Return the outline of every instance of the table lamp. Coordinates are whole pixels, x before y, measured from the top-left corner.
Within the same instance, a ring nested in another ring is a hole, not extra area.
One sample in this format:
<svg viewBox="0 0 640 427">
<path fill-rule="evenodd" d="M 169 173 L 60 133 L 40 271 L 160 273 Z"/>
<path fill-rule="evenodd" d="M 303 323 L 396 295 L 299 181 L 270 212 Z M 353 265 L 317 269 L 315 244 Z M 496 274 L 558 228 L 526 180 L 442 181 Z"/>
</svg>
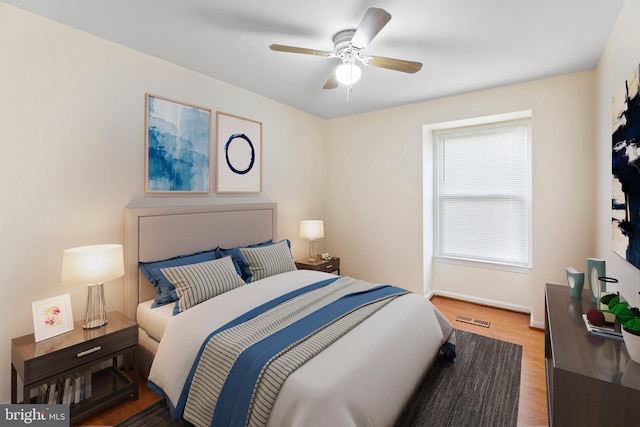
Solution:
<svg viewBox="0 0 640 427">
<path fill-rule="evenodd" d="M 303 220 L 300 224 L 300 237 L 309 240 L 309 254 L 308 261 L 316 261 L 315 242 L 316 239 L 324 237 L 324 228 L 322 220 Z"/>
<path fill-rule="evenodd" d="M 76 285 L 81 284 L 88 285 L 88 293 L 83 328 L 88 329 L 100 327 L 107 323 L 105 301 L 103 283 L 112 280 L 122 277 L 124 273 L 124 262 L 122 245 L 116 244 L 97 245 L 77 247 L 68 249 L 63 252 L 62 270 L 61 279 L 63 285 Z"/>
</svg>

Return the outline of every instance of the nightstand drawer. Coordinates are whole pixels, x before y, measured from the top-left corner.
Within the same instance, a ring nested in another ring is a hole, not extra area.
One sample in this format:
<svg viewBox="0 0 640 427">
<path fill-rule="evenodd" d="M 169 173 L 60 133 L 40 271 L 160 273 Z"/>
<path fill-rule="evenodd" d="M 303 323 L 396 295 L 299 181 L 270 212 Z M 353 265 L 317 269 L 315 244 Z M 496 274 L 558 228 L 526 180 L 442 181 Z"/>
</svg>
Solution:
<svg viewBox="0 0 640 427">
<path fill-rule="evenodd" d="M 332 272 L 340 269 L 340 260 L 338 259 L 336 260 L 332 260 L 327 263 L 324 264 L 320 267 L 322 267 L 324 271 Z"/>
<path fill-rule="evenodd" d="M 136 326 L 93 339 L 64 349 L 40 356 L 25 362 L 24 382 L 31 383 L 49 377 L 51 374 L 52 370 L 59 372 L 74 368 L 79 365 L 103 358 L 118 351 L 137 344 L 137 338 L 138 330 Z"/>
</svg>

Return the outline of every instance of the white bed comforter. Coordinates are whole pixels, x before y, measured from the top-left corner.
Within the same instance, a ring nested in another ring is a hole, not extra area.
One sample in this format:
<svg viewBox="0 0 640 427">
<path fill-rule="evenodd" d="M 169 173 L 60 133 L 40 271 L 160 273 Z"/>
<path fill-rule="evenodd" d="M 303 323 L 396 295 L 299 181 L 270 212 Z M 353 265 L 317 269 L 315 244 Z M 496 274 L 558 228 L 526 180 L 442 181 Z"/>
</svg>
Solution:
<svg viewBox="0 0 640 427">
<path fill-rule="evenodd" d="M 441 347 L 454 328 L 425 297 L 410 293 L 397 298 L 297 370 L 287 379 L 277 399 L 269 420 L 269 426 L 279 427 L 286 426 L 388 426 L 393 424 Z M 171 405 L 176 406 L 190 371 L 203 342 L 210 332 L 245 312 L 284 293 L 334 276 L 327 273 L 305 270 L 298 270 L 270 277 L 233 290 L 198 305 L 174 317 L 169 321 L 151 368 L 149 380 L 163 392 Z"/>
</svg>

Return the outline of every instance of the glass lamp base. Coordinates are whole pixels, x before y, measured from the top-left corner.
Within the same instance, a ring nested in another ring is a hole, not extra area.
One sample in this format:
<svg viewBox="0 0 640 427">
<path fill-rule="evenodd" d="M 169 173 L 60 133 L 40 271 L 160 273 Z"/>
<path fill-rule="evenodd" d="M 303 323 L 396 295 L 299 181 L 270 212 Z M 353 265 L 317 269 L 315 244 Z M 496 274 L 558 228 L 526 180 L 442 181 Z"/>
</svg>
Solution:
<svg viewBox="0 0 640 427">
<path fill-rule="evenodd" d="M 103 283 L 93 284 L 88 286 L 88 291 L 87 302 L 83 326 L 84 329 L 89 329 L 101 327 L 107 323 L 106 310 L 104 292 Z"/>
<path fill-rule="evenodd" d="M 314 239 L 310 239 L 309 242 L 309 255 L 307 261 L 311 262 L 315 262 L 316 260 L 315 245 L 315 241 Z"/>
</svg>

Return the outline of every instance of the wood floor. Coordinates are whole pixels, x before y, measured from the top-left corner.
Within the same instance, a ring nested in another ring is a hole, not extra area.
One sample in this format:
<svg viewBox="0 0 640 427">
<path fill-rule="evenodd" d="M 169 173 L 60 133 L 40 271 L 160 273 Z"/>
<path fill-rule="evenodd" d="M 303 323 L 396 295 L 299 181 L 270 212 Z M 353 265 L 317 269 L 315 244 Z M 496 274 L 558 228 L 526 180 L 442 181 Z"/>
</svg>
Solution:
<svg viewBox="0 0 640 427">
<path fill-rule="evenodd" d="M 148 407 L 160 399 L 160 396 L 148 389 L 146 385 L 146 379 L 140 376 L 139 383 L 139 397 L 137 401 L 130 398 L 112 406 L 90 417 L 84 419 L 77 423 L 71 425 L 75 427 L 80 426 L 112 426 L 134 414 Z"/>
<path fill-rule="evenodd" d="M 519 405 L 518 426 L 548 426 L 544 356 L 544 331 L 529 327 L 529 315 L 505 310 L 498 309 L 441 297 L 435 297 L 431 300 L 452 323 L 456 329 L 467 331 L 497 339 L 523 345 L 523 351 Z M 159 400 L 159 396 L 147 389 L 145 379 L 141 379 L 140 386 L 140 393 L 138 401 L 128 400 L 84 420 L 74 426 L 109 426 L 114 425 Z M 490 322 L 490 328 L 456 321 L 458 315 L 465 316 Z"/>
</svg>

